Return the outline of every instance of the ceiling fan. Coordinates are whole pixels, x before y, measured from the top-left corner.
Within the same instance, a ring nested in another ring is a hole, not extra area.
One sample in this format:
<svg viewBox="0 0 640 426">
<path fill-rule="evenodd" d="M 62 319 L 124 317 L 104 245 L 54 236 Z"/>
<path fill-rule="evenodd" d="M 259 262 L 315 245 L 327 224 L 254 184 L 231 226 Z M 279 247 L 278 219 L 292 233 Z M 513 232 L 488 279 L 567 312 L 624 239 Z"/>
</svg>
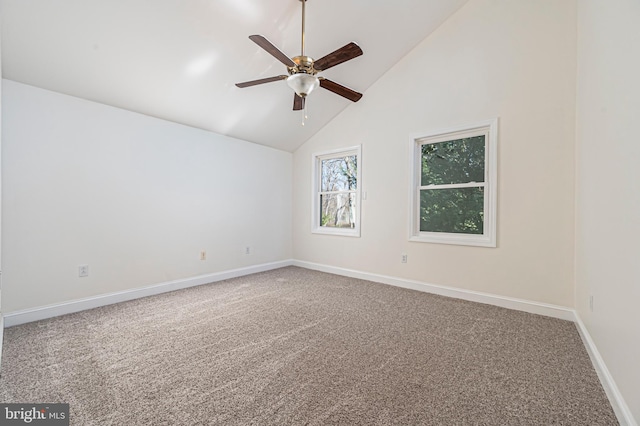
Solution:
<svg viewBox="0 0 640 426">
<path fill-rule="evenodd" d="M 323 77 L 318 77 L 317 73 L 362 55 L 363 51 L 356 43 L 352 42 L 317 60 L 305 55 L 305 5 L 307 0 L 300 0 L 302 4 L 302 23 L 301 54 L 292 58 L 288 57 L 262 35 L 250 35 L 250 39 L 263 49 L 281 62 L 287 67 L 288 75 L 282 75 L 244 82 L 235 85 L 241 88 L 283 80 L 287 81 L 288 85 L 295 91 L 294 96 L 293 111 L 305 109 L 305 99 L 311 92 L 319 86 L 355 102 L 361 99 L 362 94 Z"/>
</svg>

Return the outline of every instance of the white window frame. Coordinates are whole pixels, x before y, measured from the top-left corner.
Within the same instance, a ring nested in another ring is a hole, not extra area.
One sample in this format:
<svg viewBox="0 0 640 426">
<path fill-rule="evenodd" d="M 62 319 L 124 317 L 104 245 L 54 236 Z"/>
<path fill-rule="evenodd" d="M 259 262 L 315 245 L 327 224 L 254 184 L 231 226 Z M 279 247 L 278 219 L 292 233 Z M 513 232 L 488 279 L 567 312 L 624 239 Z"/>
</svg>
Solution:
<svg viewBox="0 0 640 426">
<path fill-rule="evenodd" d="M 311 232 L 318 234 L 337 235 L 355 237 L 360 237 L 361 198 L 361 178 L 362 164 L 361 145 L 354 146 L 316 153 L 312 154 L 312 199 Z M 322 170 L 320 161 L 328 159 L 347 156 L 356 154 L 357 168 L 357 187 L 354 191 L 356 198 L 355 221 L 355 228 L 336 228 L 320 226 L 320 210 L 321 176 Z"/>
<path fill-rule="evenodd" d="M 409 241 L 461 245 L 489 247 L 496 247 L 497 201 L 497 153 L 498 131 L 498 118 L 473 124 L 411 135 L 410 141 L 411 145 L 410 194 Z M 484 186 L 484 213 L 483 234 L 468 234 L 420 231 L 420 209 L 421 167 L 422 157 L 421 146 L 426 143 L 437 143 L 481 135 L 485 135 L 485 175 L 484 184 L 455 184 L 438 187 L 443 188 L 477 187 Z"/>
</svg>

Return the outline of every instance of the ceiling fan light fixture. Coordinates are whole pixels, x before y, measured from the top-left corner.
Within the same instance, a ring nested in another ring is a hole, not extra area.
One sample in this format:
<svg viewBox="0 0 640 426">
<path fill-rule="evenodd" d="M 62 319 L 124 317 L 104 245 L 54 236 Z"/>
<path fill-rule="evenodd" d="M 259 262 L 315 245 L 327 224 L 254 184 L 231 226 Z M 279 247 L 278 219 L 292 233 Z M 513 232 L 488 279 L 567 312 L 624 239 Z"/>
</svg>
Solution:
<svg viewBox="0 0 640 426">
<path fill-rule="evenodd" d="M 311 57 L 305 55 L 305 3 L 309 0 L 299 0 L 302 4 L 302 18 L 301 55 L 290 58 L 263 36 L 258 34 L 250 35 L 249 39 L 286 66 L 288 75 L 280 75 L 235 84 L 241 88 L 283 80 L 287 80 L 287 84 L 294 90 L 293 111 L 303 110 L 306 119 L 306 97 L 319 86 L 353 102 L 360 100 L 362 94 L 323 77 L 316 77 L 316 73 L 323 71 L 364 54 L 362 50 L 356 43 L 352 42 L 322 57 L 316 61 Z"/>
<path fill-rule="evenodd" d="M 319 79 L 315 76 L 310 74 L 302 73 L 291 74 L 287 79 L 287 84 L 295 91 L 297 95 L 303 98 L 307 96 L 315 89 L 319 87 L 320 83 Z"/>
</svg>

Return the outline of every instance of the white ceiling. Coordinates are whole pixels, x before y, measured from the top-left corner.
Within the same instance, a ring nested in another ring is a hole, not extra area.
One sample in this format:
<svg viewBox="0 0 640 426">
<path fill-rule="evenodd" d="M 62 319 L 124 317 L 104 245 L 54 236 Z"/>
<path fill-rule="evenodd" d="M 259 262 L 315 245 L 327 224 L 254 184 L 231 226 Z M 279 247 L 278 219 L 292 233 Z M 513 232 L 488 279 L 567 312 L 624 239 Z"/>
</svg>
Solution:
<svg viewBox="0 0 640 426">
<path fill-rule="evenodd" d="M 300 0 L 0 0 L 2 33 L 2 70 L 4 78 L 238 138 L 288 151 L 294 151 L 352 102 L 319 87 L 307 100 L 309 120 L 301 127 L 302 112 L 292 112 L 293 92 L 284 81 L 239 89 L 233 83 L 285 74 L 287 68 L 247 38 L 252 34 L 262 34 L 290 57 L 300 55 L 301 5 Z M 323 76 L 365 94 L 360 103 L 367 101 L 367 88 L 468 0 L 309 0 L 306 6 L 306 54 L 317 59 L 353 40 L 363 49 L 364 55 L 323 72 Z"/>
</svg>

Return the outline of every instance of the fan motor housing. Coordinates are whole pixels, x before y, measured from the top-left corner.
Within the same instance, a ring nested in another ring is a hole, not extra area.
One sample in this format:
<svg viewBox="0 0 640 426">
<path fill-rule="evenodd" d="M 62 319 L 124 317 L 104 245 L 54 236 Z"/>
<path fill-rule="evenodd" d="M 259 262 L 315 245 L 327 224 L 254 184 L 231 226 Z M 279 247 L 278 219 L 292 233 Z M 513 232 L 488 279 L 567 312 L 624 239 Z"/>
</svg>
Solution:
<svg viewBox="0 0 640 426">
<path fill-rule="evenodd" d="M 292 70 L 294 73 L 301 72 L 314 75 L 318 72 L 313 68 L 314 61 L 311 57 L 302 55 L 304 56 L 298 56 L 291 58 L 296 65 L 295 69 L 294 67 L 289 69 L 291 74 Z"/>
</svg>

